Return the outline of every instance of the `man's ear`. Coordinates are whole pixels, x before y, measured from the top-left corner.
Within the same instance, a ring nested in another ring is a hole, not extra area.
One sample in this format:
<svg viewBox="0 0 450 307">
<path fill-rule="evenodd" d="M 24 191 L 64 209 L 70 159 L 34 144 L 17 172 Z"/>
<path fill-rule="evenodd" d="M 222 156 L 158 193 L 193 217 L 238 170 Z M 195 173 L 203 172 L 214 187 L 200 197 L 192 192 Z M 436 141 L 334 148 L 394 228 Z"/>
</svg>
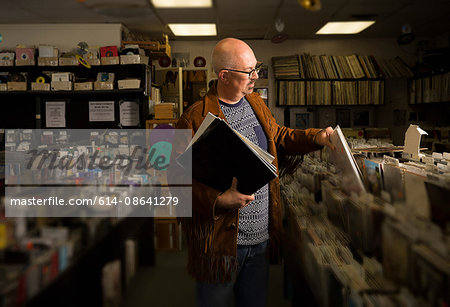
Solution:
<svg viewBox="0 0 450 307">
<path fill-rule="evenodd" d="M 222 82 L 227 80 L 227 76 L 228 78 L 227 73 L 229 72 L 225 71 L 223 71 L 223 70 L 219 72 L 219 76 L 218 76 L 219 78 Z"/>
</svg>

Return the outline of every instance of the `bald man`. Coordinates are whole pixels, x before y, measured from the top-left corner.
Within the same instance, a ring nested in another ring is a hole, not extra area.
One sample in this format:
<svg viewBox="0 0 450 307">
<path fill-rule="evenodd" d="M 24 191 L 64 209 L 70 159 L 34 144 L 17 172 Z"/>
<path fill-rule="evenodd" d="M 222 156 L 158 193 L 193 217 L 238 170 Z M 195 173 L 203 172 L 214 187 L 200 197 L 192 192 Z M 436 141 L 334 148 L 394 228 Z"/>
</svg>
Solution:
<svg viewBox="0 0 450 307">
<path fill-rule="evenodd" d="M 235 306 L 265 306 L 267 296 L 269 256 L 277 254 L 282 235 L 280 188 L 278 177 L 251 195 L 239 193 L 237 180 L 234 178 L 227 191 L 219 191 L 193 179 L 192 190 L 192 218 L 181 219 L 188 246 L 188 272 L 197 280 L 196 297 L 199 306 L 230 306 L 234 298 Z M 231 37 L 220 41 L 215 47 L 212 56 L 212 64 L 218 79 L 203 99 L 195 103 L 182 115 L 177 124 L 178 129 L 192 129 L 193 136 L 209 112 L 227 121 L 233 128 L 276 158 L 272 164 L 278 167 L 277 151 L 281 149 L 284 154 L 299 155 L 320 149 L 325 145 L 333 148 L 328 139 L 332 131 L 331 126 L 324 130 L 316 129 L 296 130 L 278 125 L 258 93 L 253 93 L 255 82 L 258 78 L 259 64 L 251 48 L 243 41 Z M 236 155 L 235 160 L 242 158 Z"/>
</svg>

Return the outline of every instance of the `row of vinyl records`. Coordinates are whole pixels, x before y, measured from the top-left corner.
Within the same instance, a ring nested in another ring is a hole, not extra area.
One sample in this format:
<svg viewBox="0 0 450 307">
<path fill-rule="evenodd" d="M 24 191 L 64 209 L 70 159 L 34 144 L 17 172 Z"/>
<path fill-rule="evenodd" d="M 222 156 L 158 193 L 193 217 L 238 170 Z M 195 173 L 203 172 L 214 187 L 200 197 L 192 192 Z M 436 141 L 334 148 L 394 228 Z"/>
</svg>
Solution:
<svg viewBox="0 0 450 307">
<path fill-rule="evenodd" d="M 344 56 L 314 55 L 305 54 L 297 55 L 277 57 L 273 57 L 272 61 L 275 79 L 355 79 L 368 78 L 372 79 L 383 78 L 413 77 L 413 73 L 411 70 L 399 56 L 392 59 L 377 59 L 373 56 L 357 55 L 356 54 Z"/>
<path fill-rule="evenodd" d="M 339 178 L 325 161 L 318 161 L 327 155 L 313 153 L 314 159 L 307 155 L 302 165 L 293 176 L 286 176 L 282 183 L 282 198 L 285 206 L 289 234 L 295 243 L 296 256 L 319 306 L 445 306 L 450 302 L 450 249 L 448 237 L 437 224 L 430 220 L 419 218 L 414 210 L 398 200 L 391 201 L 369 194 L 348 196 L 339 187 Z M 403 169 L 387 164 L 387 161 L 380 163 L 380 168 L 406 175 Z M 393 187 L 393 182 L 382 186 L 386 191 Z M 394 188 L 391 194 L 398 194 Z"/>
<path fill-rule="evenodd" d="M 420 78 L 410 80 L 409 87 L 410 87 L 409 96 L 409 104 L 415 104 L 437 102 L 450 102 L 450 72 L 444 73 L 446 74 L 441 74 Z"/>
<path fill-rule="evenodd" d="M 384 104 L 384 80 L 361 80 L 359 81 L 278 81 L 278 105 L 367 105 L 380 105 Z"/>
</svg>

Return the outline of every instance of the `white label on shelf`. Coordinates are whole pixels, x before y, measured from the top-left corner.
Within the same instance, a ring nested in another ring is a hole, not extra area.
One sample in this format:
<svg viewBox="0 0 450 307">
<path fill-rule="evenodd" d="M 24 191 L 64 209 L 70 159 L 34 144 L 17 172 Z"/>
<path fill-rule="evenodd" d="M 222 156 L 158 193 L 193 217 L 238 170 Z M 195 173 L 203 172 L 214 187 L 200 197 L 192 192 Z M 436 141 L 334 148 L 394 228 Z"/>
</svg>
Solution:
<svg viewBox="0 0 450 307">
<path fill-rule="evenodd" d="M 120 124 L 123 126 L 135 126 L 139 125 L 139 104 L 133 101 L 125 101 L 120 104 Z"/>
<path fill-rule="evenodd" d="M 65 127 L 66 125 L 65 112 L 65 101 L 46 101 L 46 127 Z"/>
<path fill-rule="evenodd" d="M 114 101 L 90 101 L 89 104 L 89 121 L 93 122 L 96 121 L 114 121 L 115 116 L 114 111 Z"/>
</svg>

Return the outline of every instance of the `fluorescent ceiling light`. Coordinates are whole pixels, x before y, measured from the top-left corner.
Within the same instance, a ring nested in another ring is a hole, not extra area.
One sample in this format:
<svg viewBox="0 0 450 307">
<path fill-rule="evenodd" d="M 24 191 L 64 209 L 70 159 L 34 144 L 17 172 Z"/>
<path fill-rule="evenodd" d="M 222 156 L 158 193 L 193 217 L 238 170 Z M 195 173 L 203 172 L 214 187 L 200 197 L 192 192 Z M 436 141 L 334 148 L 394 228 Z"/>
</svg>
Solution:
<svg viewBox="0 0 450 307">
<path fill-rule="evenodd" d="M 212 6 L 212 0 L 150 0 L 154 7 L 157 8 L 211 8 Z"/>
<path fill-rule="evenodd" d="M 374 21 L 346 21 L 344 22 L 329 22 L 323 26 L 320 30 L 315 33 L 319 35 L 324 34 L 354 34 L 358 33 L 362 31 L 370 26 L 376 22 Z"/>
<path fill-rule="evenodd" d="M 212 24 L 168 24 L 169 27 L 175 36 L 216 36 L 217 34 L 216 28 L 216 24 L 210 23 Z"/>
</svg>

